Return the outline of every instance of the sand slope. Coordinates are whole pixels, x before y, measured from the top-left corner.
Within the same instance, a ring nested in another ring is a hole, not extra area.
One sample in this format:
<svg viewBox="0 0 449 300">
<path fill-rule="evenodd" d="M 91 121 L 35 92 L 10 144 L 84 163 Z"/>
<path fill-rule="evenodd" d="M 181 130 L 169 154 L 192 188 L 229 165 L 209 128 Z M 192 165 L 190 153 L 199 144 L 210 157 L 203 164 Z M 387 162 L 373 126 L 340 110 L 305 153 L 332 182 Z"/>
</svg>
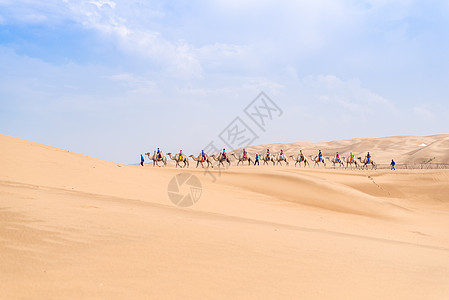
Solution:
<svg viewBox="0 0 449 300">
<path fill-rule="evenodd" d="M 80 299 L 217 298 L 373 299 L 448 299 L 449 290 L 449 170 L 358 171 L 275 167 L 232 167 L 224 171 L 214 170 L 209 173 L 193 168 L 184 171 L 196 175 L 202 184 L 202 197 L 191 208 L 180 208 L 173 205 L 167 197 L 167 183 L 182 170 L 171 168 L 159 168 L 121 165 L 7 136 L 0 135 L 0 299 Z M 404 155 L 418 159 L 439 154 L 447 147 L 447 137 L 440 137 L 437 141 L 408 137 L 409 144 L 397 144 L 395 149 L 402 148 Z M 371 145 L 372 149 L 388 149 L 392 143 L 388 140 Z M 418 151 L 412 146 L 423 141 L 430 145 Z M 345 141 L 339 141 L 337 147 L 343 147 Z"/>
</svg>

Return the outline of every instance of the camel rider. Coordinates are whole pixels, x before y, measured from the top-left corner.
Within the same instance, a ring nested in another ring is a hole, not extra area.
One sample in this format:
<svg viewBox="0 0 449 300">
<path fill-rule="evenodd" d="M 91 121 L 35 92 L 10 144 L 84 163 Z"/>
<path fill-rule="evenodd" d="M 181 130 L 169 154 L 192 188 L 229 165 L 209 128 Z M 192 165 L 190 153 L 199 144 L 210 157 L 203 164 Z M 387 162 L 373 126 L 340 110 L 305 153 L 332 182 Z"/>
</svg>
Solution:
<svg viewBox="0 0 449 300">
<path fill-rule="evenodd" d="M 226 159 L 226 153 L 225 148 L 223 148 L 222 155 L 222 159 Z"/>
<path fill-rule="evenodd" d="M 161 157 L 161 152 L 159 148 L 157 148 L 157 159 L 160 159 Z"/>
<path fill-rule="evenodd" d="M 367 163 L 370 163 L 370 160 L 371 156 L 369 152 L 368 152 L 366 156 L 367 159 Z"/>
<path fill-rule="evenodd" d="M 284 158 L 284 154 L 282 148 L 280 151 L 280 159 L 283 159 Z"/>
<path fill-rule="evenodd" d="M 267 149 L 266 158 L 266 160 L 269 160 L 270 153 L 269 149 Z"/>
<path fill-rule="evenodd" d="M 319 159 L 318 162 L 321 162 L 322 160 L 322 154 L 321 150 L 319 150 L 318 159 Z"/>
<path fill-rule="evenodd" d="M 182 148 L 179 153 L 179 156 L 181 160 L 183 156 L 182 150 Z"/>
<path fill-rule="evenodd" d="M 336 154 L 336 162 L 340 162 L 340 157 L 338 151 Z"/>
<path fill-rule="evenodd" d="M 259 155 L 260 154 L 256 153 L 254 165 L 257 165 L 255 164 L 259 165 Z"/>
<path fill-rule="evenodd" d="M 352 164 L 354 157 L 354 156 L 352 152 L 350 152 L 350 161 Z"/>
<path fill-rule="evenodd" d="M 247 157 L 247 153 L 244 147 L 243 150 L 243 158 L 246 158 Z"/>
<path fill-rule="evenodd" d="M 202 162 L 203 161 L 207 160 L 206 159 L 204 150 L 202 150 L 201 155 Z"/>
<path fill-rule="evenodd" d="M 300 152 L 300 161 L 301 163 L 304 159 L 304 155 L 301 149 Z"/>
</svg>

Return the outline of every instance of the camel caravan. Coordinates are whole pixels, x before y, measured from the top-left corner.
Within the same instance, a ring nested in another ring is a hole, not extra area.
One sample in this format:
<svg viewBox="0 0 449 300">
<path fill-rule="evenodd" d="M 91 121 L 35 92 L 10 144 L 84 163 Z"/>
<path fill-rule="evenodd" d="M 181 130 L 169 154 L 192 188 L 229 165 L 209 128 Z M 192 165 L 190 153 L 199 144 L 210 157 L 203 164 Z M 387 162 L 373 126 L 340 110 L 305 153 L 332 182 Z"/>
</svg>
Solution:
<svg viewBox="0 0 449 300">
<path fill-rule="evenodd" d="M 317 155 L 304 155 L 302 149 L 298 154 L 286 155 L 282 149 L 276 154 L 271 154 L 269 148 L 265 154 L 261 155 L 258 152 L 251 156 L 244 148 L 240 154 L 233 152 L 229 154 L 223 149 L 221 153 L 208 155 L 202 150 L 199 155 L 186 155 L 181 150 L 174 155 L 170 152 L 165 153 L 169 158 L 175 162 L 175 167 L 185 168 L 189 166 L 189 157 L 196 163 L 196 169 L 200 166 L 203 168 L 213 168 L 214 164 L 219 168 L 221 167 L 226 168 L 232 165 L 231 156 L 236 163 L 236 166 L 242 165 L 253 166 L 260 166 L 260 162 L 264 165 L 284 165 L 289 166 L 289 160 L 294 163 L 294 167 L 301 167 L 325 168 L 330 164 L 332 168 L 369 169 L 377 169 L 377 165 L 373 160 L 369 152 L 363 159 L 360 155 L 356 158 L 351 151 L 348 157 L 341 156 L 338 152 L 333 157 L 324 156 L 320 149 Z M 152 154 L 149 152 L 145 153 L 154 166 L 162 167 L 167 165 L 167 158 L 163 155 L 161 150 L 158 148 Z"/>
</svg>

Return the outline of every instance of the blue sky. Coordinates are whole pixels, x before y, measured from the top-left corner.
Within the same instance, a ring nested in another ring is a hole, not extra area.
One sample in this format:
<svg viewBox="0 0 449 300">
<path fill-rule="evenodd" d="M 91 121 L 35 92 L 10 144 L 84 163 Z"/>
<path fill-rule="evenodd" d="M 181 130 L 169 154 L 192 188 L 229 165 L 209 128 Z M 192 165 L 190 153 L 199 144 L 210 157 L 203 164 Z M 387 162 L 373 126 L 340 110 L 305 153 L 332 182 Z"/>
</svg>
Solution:
<svg viewBox="0 0 449 300">
<path fill-rule="evenodd" d="M 280 142 L 325 141 L 356 137 L 374 137 L 396 135 L 424 135 L 449 133 L 449 100 L 449 1 L 374 0 L 360 1 L 252 1 L 221 0 L 201 1 L 95 1 L 52 0 L 44 1 L 0 0 L 0 132 L 6 134 L 121 163 L 136 162 L 140 153 L 160 147 L 165 151 L 196 153 L 219 134 L 262 90 L 284 110 L 283 115 L 269 124 L 266 132 L 260 132 L 255 144 Z"/>
</svg>

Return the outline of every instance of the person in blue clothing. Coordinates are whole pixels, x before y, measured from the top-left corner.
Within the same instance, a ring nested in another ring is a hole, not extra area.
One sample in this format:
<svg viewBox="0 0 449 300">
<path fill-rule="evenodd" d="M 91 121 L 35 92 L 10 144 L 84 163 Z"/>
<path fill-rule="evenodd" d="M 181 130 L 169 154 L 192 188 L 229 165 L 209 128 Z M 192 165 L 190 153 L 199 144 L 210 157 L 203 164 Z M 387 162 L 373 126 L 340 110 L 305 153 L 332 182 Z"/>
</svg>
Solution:
<svg viewBox="0 0 449 300">
<path fill-rule="evenodd" d="M 394 160 L 392 158 L 391 164 L 390 162 L 391 170 L 395 170 L 395 164 L 396 164 Z"/>
<path fill-rule="evenodd" d="M 259 165 L 259 155 L 260 154 L 256 153 L 254 164 L 255 166 L 256 164 Z"/>
<path fill-rule="evenodd" d="M 366 156 L 367 159 L 367 163 L 370 163 L 370 160 L 371 156 L 369 152 L 368 152 Z"/>
<path fill-rule="evenodd" d="M 202 150 L 201 155 L 202 162 L 203 161 L 207 160 L 206 159 L 205 153 L 204 150 Z"/>
<path fill-rule="evenodd" d="M 144 158 L 142 154 L 141 155 L 141 164 L 140 162 L 141 166 L 144 166 Z"/>
<path fill-rule="evenodd" d="M 319 151 L 318 158 L 318 162 L 321 162 L 322 160 L 322 153 L 320 149 Z"/>
<path fill-rule="evenodd" d="M 338 151 L 336 154 L 336 162 L 340 163 L 338 162 L 340 162 L 340 157 Z"/>
<path fill-rule="evenodd" d="M 157 148 L 157 159 L 160 159 L 161 157 L 161 153 L 159 148 Z"/>
</svg>

